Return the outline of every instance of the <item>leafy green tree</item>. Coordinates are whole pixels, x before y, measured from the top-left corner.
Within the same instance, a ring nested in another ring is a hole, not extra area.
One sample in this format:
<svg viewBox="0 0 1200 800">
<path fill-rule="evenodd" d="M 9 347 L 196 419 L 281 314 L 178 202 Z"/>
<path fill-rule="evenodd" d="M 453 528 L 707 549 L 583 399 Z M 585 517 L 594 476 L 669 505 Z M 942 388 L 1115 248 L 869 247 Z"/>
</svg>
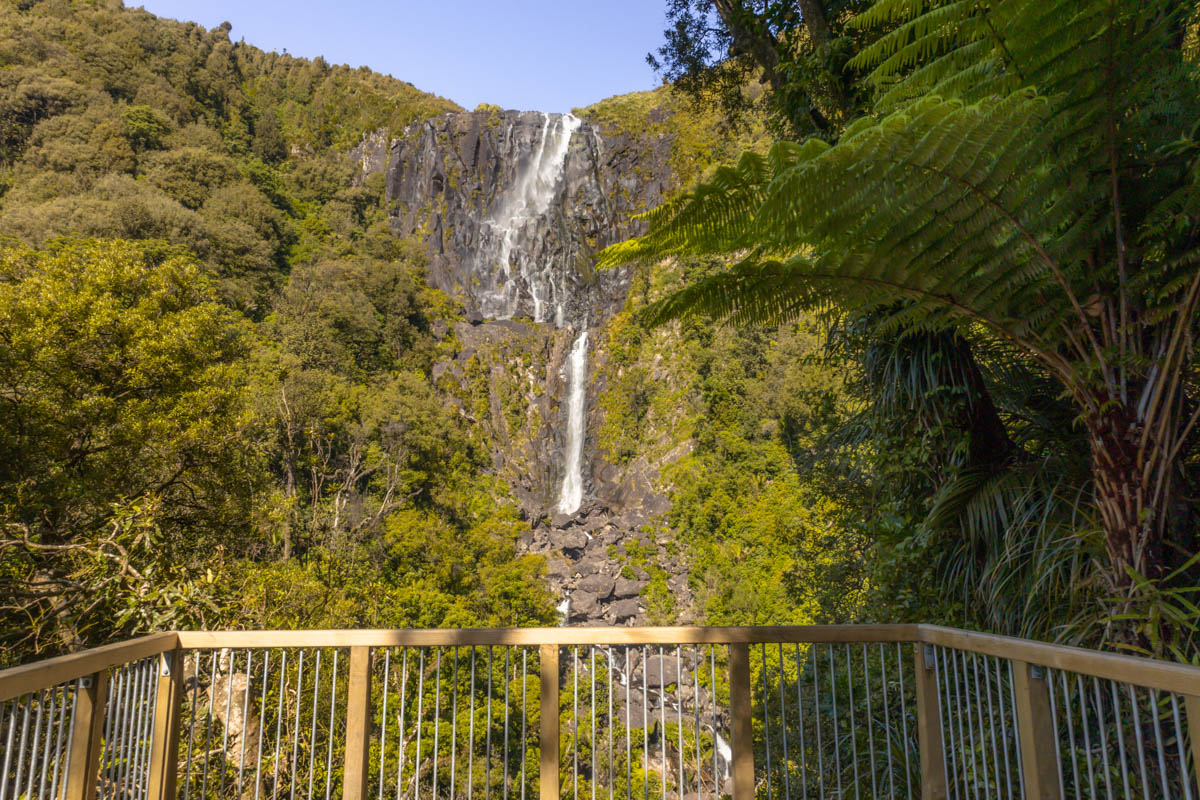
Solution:
<svg viewBox="0 0 1200 800">
<path fill-rule="evenodd" d="M 1162 577 L 1179 556 L 1195 550 L 1194 457 L 1198 404 L 1196 364 L 1188 345 L 1197 333 L 1200 270 L 1196 266 L 1194 207 L 1199 189 L 1194 122 L 1198 116 L 1196 67 L 1185 47 L 1192 6 L 1178 3 L 1023 2 L 926 8 L 882 0 L 852 20 L 855 27 L 884 32 L 850 64 L 867 69 L 878 92 L 875 113 L 849 126 L 838 142 L 780 143 L 767 158 L 750 154 L 689 195 L 650 214 L 651 233 L 608 252 L 608 263 L 674 253 L 741 255 L 735 267 L 668 300 L 657 310 L 662 318 L 704 310 L 741 321 L 773 321 L 832 304 L 853 314 L 876 315 L 882 331 L 941 331 L 961 326 L 1007 347 L 1059 386 L 1087 440 L 1093 508 L 1103 530 L 1108 592 L 1129 596 L 1140 583 L 1133 576 Z M 973 493 L 966 476 L 956 489 L 960 506 Z"/>
<path fill-rule="evenodd" d="M 244 383 L 238 361 L 245 354 L 247 326 L 215 301 L 214 288 L 197 261 L 163 244 L 112 241 L 60 242 L 41 252 L 8 246 L 0 254 L 0 500 L 5 519 L 0 549 L 5 644 L 34 650 L 96 641 L 116 633 L 199 621 L 212 589 L 201 576 L 215 546 L 237 549 L 236 530 L 248 520 L 257 484 L 253 458 L 243 437 Z"/>
</svg>

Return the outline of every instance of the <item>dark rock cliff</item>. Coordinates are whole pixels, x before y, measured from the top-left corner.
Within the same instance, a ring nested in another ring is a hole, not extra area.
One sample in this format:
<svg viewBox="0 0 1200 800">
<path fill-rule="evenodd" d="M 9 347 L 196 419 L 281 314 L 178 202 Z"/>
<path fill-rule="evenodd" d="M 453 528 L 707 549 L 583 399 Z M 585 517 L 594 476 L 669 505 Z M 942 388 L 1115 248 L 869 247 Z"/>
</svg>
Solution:
<svg viewBox="0 0 1200 800">
<path fill-rule="evenodd" d="M 391 141 L 382 135 L 368 136 L 352 155 L 366 172 L 383 171 L 395 234 L 422 237 L 428 246 L 430 283 L 463 303 L 466 321 L 454 326 L 457 353 L 435 366 L 434 379 L 491 437 L 495 470 L 508 482 L 534 528 L 520 547 L 549 557 L 551 589 L 570 600 L 562 607 L 572 623 L 629 624 L 645 620 L 640 597 L 647 573 L 616 562 L 610 555 L 669 508 L 665 497 L 656 491 L 657 467 L 640 460 L 621 466 L 608 463 L 594 445 L 600 384 L 592 377 L 587 385 L 587 419 L 583 466 L 584 501 L 577 514 L 556 514 L 555 496 L 562 483 L 567 385 L 564 364 L 575 331 L 585 328 L 600 334 L 607 320 L 624 305 L 629 279 L 624 271 L 598 272 L 592 267 L 595 252 L 638 231 L 632 215 L 660 203 L 674 187 L 668 168 L 670 141 L 647 143 L 569 116 L 510 111 L 479 111 L 447 114 L 416 124 Z M 681 564 L 663 564 L 686 609 L 687 584 Z M 589 376 L 597 375 L 606 353 L 593 343 Z"/>
</svg>

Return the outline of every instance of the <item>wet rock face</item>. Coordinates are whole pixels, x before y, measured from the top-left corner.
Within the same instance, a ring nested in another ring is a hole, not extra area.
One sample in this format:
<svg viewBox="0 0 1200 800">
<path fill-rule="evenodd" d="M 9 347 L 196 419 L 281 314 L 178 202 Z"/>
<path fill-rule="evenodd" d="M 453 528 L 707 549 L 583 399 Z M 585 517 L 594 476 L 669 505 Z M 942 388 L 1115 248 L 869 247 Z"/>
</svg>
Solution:
<svg viewBox="0 0 1200 800">
<path fill-rule="evenodd" d="M 393 204 L 392 227 L 400 235 L 424 234 L 429 247 L 429 281 L 487 318 L 520 317 L 576 327 L 599 322 L 623 303 L 628 278 L 624 271 L 596 273 L 592 268 L 592 254 L 632 233 L 629 218 L 635 211 L 658 203 L 665 195 L 666 183 L 639 177 L 660 172 L 636 162 L 623 139 L 606 140 L 591 123 L 568 116 L 514 111 L 497 112 L 477 111 L 443 115 L 412 126 L 391 143 L 386 168 L 387 200 Z M 378 167 L 379 143 L 366 140 L 357 156 L 362 164 Z"/>
<path fill-rule="evenodd" d="M 572 624 L 644 624 L 649 574 L 625 569 L 622 553 L 644 537 L 644 529 L 670 506 L 657 488 L 658 466 L 640 458 L 624 466 L 609 465 L 595 447 L 603 382 L 596 379 L 607 355 L 602 344 L 606 321 L 624 305 L 630 279 L 625 271 L 594 271 L 594 253 L 639 231 L 630 217 L 661 202 L 674 187 L 668 170 L 671 142 L 648 143 L 570 116 L 510 111 L 455 112 L 414 124 L 395 138 L 369 135 L 350 155 L 365 174 L 383 172 L 394 233 L 424 239 L 429 257 L 428 282 L 462 302 L 465 320 L 452 326 L 458 351 L 433 367 L 433 380 L 468 418 L 485 428 L 494 444 L 493 467 L 511 488 L 532 528 L 517 549 L 546 556 L 550 587 L 563 601 L 563 621 Z M 568 378 L 564 368 L 573 340 L 584 327 L 590 331 L 582 467 L 583 505 L 573 514 L 560 513 L 558 499 L 564 475 Z M 685 579 L 677 578 L 670 588 L 684 609 L 692 602 Z M 661 564 L 673 576 L 685 573 L 685 565 Z"/>
</svg>

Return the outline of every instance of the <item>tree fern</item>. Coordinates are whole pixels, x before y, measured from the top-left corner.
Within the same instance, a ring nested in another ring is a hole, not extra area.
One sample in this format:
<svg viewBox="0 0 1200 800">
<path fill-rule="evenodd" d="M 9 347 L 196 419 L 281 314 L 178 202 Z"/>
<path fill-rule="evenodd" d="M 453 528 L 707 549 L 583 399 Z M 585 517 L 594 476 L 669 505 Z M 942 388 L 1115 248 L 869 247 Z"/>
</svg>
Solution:
<svg viewBox="0 0 1200 800">
<path fill-rule="evenodd" d="M 602 253 L 604 265 L 681 253 L 729 258 L 734 267 L 662 302 L 651 313 L 657 321 L 692 313 L 711 313 L 740 322 L 786 320 L 808 309 L 833 307 L 852 315 L 879 315 L 880 334 L 935 332 L 956 326 L 976 326 L 1040 364 L 1070 398 L 1092 454 L 1090 490 L 1104 538 L 1112 586 L 1128 588 L 1127 570 L 1150 575 L 1162 564 L 1171 506 L 1179 501 L 1179 458 L 1195 446 L 1200 390 L 1191 342 L 1200 334 L 1200 221 L 1194 213 L 1200 194 L 1196 121 L 1200 118 L 1200 81 L 1187 47 L 1196 4 L 1167 0 L 999 0 L 995 2 L 878 0 L 850 25 L 882 34 L 850 63 L 866 71 L 879 96 L 872 113 L 849 126 L 837 143 L 778 144 L 768 157 L 747 156 L 689 194 L 648 215 L 648 234 Z M 984 482 L 978 482 L 953 505 L 963 514 L 979 498 Z"/>
</svg>

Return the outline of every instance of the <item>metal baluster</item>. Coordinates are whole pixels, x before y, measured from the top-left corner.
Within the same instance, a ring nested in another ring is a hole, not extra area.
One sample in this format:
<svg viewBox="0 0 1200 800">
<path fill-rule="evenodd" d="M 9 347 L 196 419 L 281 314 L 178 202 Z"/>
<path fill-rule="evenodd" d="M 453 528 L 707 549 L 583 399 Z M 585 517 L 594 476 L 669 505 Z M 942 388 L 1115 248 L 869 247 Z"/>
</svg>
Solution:
<svg viewBox="0 0 1200 800">
<path fill-rule="evenodd" d="M 658 649 L 660 680 L 659 694 L 661 729 L 660 741 L 662 790 L 662 800 L 667 800 L 669 763 L 667 757 L 666 744 L 667 740 L 666 725 L 666 711 L 665 668 L 664 648 L 660 645 Z"/>
<path fill-rule="evenodd" d="M 0 800 L 6 800 L 8 789 L 7 777 L 9 773 L 11 757 L 14 752 L 12 742 L 14 737 L 17 699 L 15 698 L 8 702 L 0 702 L 0 721 L 4 720 L 6 710 L 9 725 L 4 750 L 4 761 L 3 770 L 0 774 Z"/>
<path fill-rule="evenodd" d="M 1090 797 L 1096 798 L 1096 788 L 1090 735 L 1086 708 L 1087 700 L 1083 687 L 1082 676 L 1076 674 L 1076 684 L 1080 703 L 1081 725 L 1084 737 L 1085 749 L 1085 758 L 1089 782 Z"/>
<path fill-rule="evenodd" d="M 1174 692 L 1170 694 L 1179 760 L 1181 781 L 1183 785 L 1185 794 L 1185 800 L 1192 800 L 1193 796 L 1191 785 L 1192 781 L 1188 773 L 1187 762 L 1187 755 L 1185 751 L 1184 739 L 1177 696 Z M 1196 765 L 1196 769 L 1200 771 L 1200 765 Z"/>
<path fill-rule="evenodd" d="M 493 646 L 488 644 L 488 672 L 486 712 L 487 726 L 485 732 L 485 800 L 490 797 L 491 747 L 492 729 L 493 725 L 492 718 L 492 705 L 494 662 Z M 547 776 L 543 776 L 544 781 Z"/>
<path fill-rule="evenodd" d="M 983 790 L 986 797 L 990 787 L 990 776 L 987 758 L 987 728 L 984 723 L 983 714 L 983 704 L 979 680 L 978 657 L 976 653 L 970 653 L 971 667 L 970 673 L 974 681 L 975 691 L 974 705 L 976 709 L 976 718 L 979 724 L 979 760 L 982 766 L 984 781 Z M 964 671 L 966 668 L 966 656 L 964 652 Z M 968 682 L 968 694 L 970 690 L 970 682 Z"/>
<path fill-rule="evenodd" d="M 573 646 L 572 651 L 572 671 L 573 693 L 572 730 L 573 786 L 573 797 L 578 800 L 578 646 Z"/>
<path fill-rule="evenodd" d="M 699 674 L 701 666 L 701 654 L 699 645 L 693 645 L 693 672 L 694 686 L 693 695 L 695 735 L 696 768 L 695 772 L 697 789 L 696 796 L 699 800 L 702 794 L 702 770 L 700 700 L 700 685 Z"/>
<path fill-rule="evenodd" d="M 807 787 L 808 779 L 805 744 L 805 732 L 802 695 L 802 676 L 804 672 L 799 642 L 794 643 L 796 671 L 796 692 L 800 761 L 800 771 L 802 800 L 807 800 Z"/>
<path fill-rule="evenodd" d="M 875 757 L 875 750 L 873 736 L 873 713 L 871 697 L 872 690 L 869 671 L 867 646 L 864 642 L 861 646 L 862 660 L 867 710 L 866 725 L 868 733 L 868 750 L 872 789 L 872 798 L 878 798 Z M 855 764 L 855 788 L 856 798 L 859 797 L 859 776 L 858 771 L 857 736 L 854 720 L 854 702 L 852 676 L 852 659 L 850 645 L 846 643 L 845 648 L 847 664 L 848 685 L 850 694 L 849 701 L 851 712 L 851 733 L 853 749 L 852 757 Z"/>
<path fill-rule="evenodd" d="M 453 681 L 452 685 L 451 740 L 450 785 L 450 796 L 451 800 L 455 799 L 456 776 L 457 728 L 458 688 L 458 647 L 454 646 L 452 652 L 452 671 Z"/>
<path fill-rule="evenodd" d="M 901 703 L 901 716 L 903 740 L 903 748 L 905 760 L 905 783 L 906 793 L 911 793 L 911 782 L 909 748 L 909 737 L 907 725 L 908 712 L 906 691 L 903 679 L 905 664 L 910 662 L 903 658 L 903 650 L 901 642 L 896 642 L 897 665 Z"/>
<path fill-rule="evenodd" d="M 767 689 L 767 658 L 766 647 L 765 643 L 760 645 L 761 665 L 762 710 L 764 727 L 766 768 L 765 772 L 768 800 L 772 800 L 772 784 L 771 777 L 772 767 L 771 763 L 769 697 Z"/>
<path fill-rule="evenodd" d="M 630 650 L 627 645 L 624 652 L 625 656 L 625 668 L 624 672 L 625 686 L 625 702 L 626 716 L 625 735 L 627 762 L 627 800 L 632 800 L 632 767 L 631 698 L 631 688 L 632 680 L 630 662 Z"/>
<path fill-rule="evenodd" d="M 648 669 L 649 661 L 647 653 L 647 648 L 643 645 L 642 649 L 643 681 L 643 734 L 644 796 L 649 800 L 650 796 L 649 787 L 649 718 L 648 679 Z"/>
<path fill-rule="evenodd" d="M 1065 672 L 1059 671 L 1060 682 L 1062 689 L 1062 697 L 1063 711 L 1066 718 L 1067 726 L 1075 794 L 1079 797 L 1081 784 L 1078 763 L 1077 750 L 1073 720 L 1073 714 L 1070 707 L 1070 694 Z"/>
<path fill-rule="evenodd" d="M 325 780 L 326 784 L 325 791 L 325 800 L 330 800 L 330 794 L 332 786 L 332 761 L 334 742 L 334 726 L 337 697 L 337 677 L 340 651 L 334 648 L 330 690 L 330 709 L 327 736 L 328 741 Z"/>
<path fill-rule="evenodd" d="M 884 714 L 885 750 L 888 764 L 889 798 L 894 800 L 895 794 L 894 768 L 891 744 L 891 731 L 889 701 L 887 686 L 886 663 L 886 651 L 882 642 L 878 646 L 881 662 L 881 686 Z M 898 660 L 898 669 L 902 670 L 902 666 Z"/>
<path fill-rule="evenodd" d="M 33 787 L 34 777 L 40 756 L 42 767 L 38 787 L 39 797 L 44 785 L 45 760 L 45 749 L 38 746 L 41 738 L 41 727 L 47 704 L 46 696 L 47 690 L 42 688 L 38 695 L 37 711 L 35 719 L 34 735 L 32 741 L 33 746 L 30 753 L 29 788 L 26 794 L 27 798 L 33 798 Z M 47 732 L 51 721 L 47 718 Z"/>
<path fill-rule="evenodd" d="M 282 738 L 282 723 L 284 702 L 287 691 L 288 680 L 287 675 L 287 656 L 288 650 L 281 650 L 280 685 L 279 698 L 277 712 L 275 738 L 275 748 L 273 766 L 272 800 L 276 800 L 280 781 L 279 776 L 280 753 Z"/>
<path fill-rule="evenodd" d="M 123 722 L 120 747 L 118 751 L 120 759 L 117 774 L 118 775 L 117 786 L 121 793 L 125 793 L 130 769 L 132 762 L 131 754 L 134 744 L 133 737 L 135 726 L 135 703 L 141 687 L 142 672 L 136 663 L 129 668 L 131 674 L 125 704 L 125 713 Z"/>
<path fill-rule="evenodd" d="M 253 675 L 252 668 L 252 660 L 253 650 L 246 650 L 246 682 L 243 692 L 243 699 L 242 722 L 243 730 L 241 736 L 237 783 L 235 795 L 241 798 L 244 773 L 246 745 L 246 724 L 249 718 L 249 700 L 251 693 Z"/>
<path fill-rule="evenodd" d="M 1103 763 L 1103 772 L 1105 783 L 1107 800 L 1113 800 L 1111 780 L 1109 751 L 1106 732 L 1106 725 L 1099 683 L 1099 679 L 1093 676 L 1093 692 L 1096 704 L 1098 725 Z"/>
<path fill-rule="evenodd" d="M 596 678 L 595 665 L 595 646 L 591 645 L 589 649 L 590 667 L 590 698 L 591 720 L 591 767 L 590 771 L 592 790 L 592 800 L 596 799 L 596 759 L 597 755 L 596 738 L 596 714 L 595 691 Z"/>
<path fill-rule="evenodd" d="M 809 650 L 812 657 L 813 669 L 814 704 L 817 746 L 819 792 L 820 799 L 824 800 L 825 794 L 824 790 L 823 749 L 821 731 L 819 689 L 820 682 L 819 675 L 819 658 L 816 644 L 811 644 Z"/>
<path fill-rule="evenodd" d="M 197 703 L 201 670 L 201 655 L 198 651 L 192 654 L 193 660 L 193 675 L 192 692 L 190 706 L 189 724 L 186 753 L 185 772 L 183 791 L 183 800 L 190 800 L 191 794 L 191 778 L 194 749 L 195 733 L 197 714 Z"/>
<path fill-rule="evenodd" d="M 1120 762 L 1125 800 L 1132 798 L 1130 787 L 1125 741 L 1118 693 L 1115 681 L 1109 681 L 1118 737 Z"/>
<path fill-rule="evenodd" d="M 836 684 L 832 643 L 827 648 L 829 659 L 829 669 L 832 704 L 833 737 L 838 793 L 838 799 L 844 797 L 842 786 L 842 770 L 840 758 Z"/>
<path fill-rule="evenodd" d="M 782 641 L 777 646 L 779 665 L 778 669 L 779 683 L 779 700 L 782 755 L 780 761 L 783 772 L 785 796 L 785 800 L 790 800 L 790 789 L 789 760 L 787 736 L 786 707 L 784 689 L 784 655 Z"/>
<path fill-rule="evenodd" d="M 41 769 L 38 784 L 37 800 L 43 800 L 47 787 L 47 771 L 50 760 L 50 752 L 49 741 L 54 728 L 57 696 L 57 687 L 50 687 L 49 692 L 49 707 L 46 716 L 46 731 L 41 754 Z"/>
<path fill-rule="evenodd" d="M 527 731 L 527 664 L 528 648 L 522 648 L 522 679 L 521 683 L 522 691 L 522 721 L 521 744 L 521 800 L 525 800 L 526 792 L 526 763 L 528 750 Z"/>
<path fill-rule="evenodd" d="M 435 699 L 433 751 L 431 761 L 431 800 L 437 800 L 438 767 L 440 736 L 440 700 L 442 647 L 438 645 L 435 649 Z"/>
<path fill-rule="evenodd" d="M 629 664 L 629 646 L 625 645 L 625 790 L 626 800 L 634 799 L 634 740 L 632 740 L 632 715 L 634 715 L 634 708 L 630 701 L 630 692 L 634 683 L 634 677 L 630 671 Z"/>
<path fill-rule="evenodd" d="M 410 647 L 403 647 L 402 652 L 402 664 L 400 706 L 397 723 L 398 733 L 398 746 L 396 792 L 396 800 L 400 800 L 402 795 L 403 777 L 403 769 L 406 752 L 404 729 L 405 718 L 407 713 L 406 694 L 408 678 L 408 660 Z"/>
<path fill-rule="evenodd" d="M 1059 785 L 1060 796 L 1065 797 L 1063 759 L 1060 744 L 1060 731 L 1057 713 L 1057 705 L 1052 670 L 1048 668 L 1045 671 L 1045 680 L 1048 690 L 1052 723 L 1053 739 L 1055 747 L 1055 755 Z"/>
<path fill-rule="evenodd" d="M 467 800 L 472 800 L 473 793 L 474 773 L 473 763 L 474 759 L 475 706 L 476 682 L 476 659 L 477 651 L 476 646 L 471 646 L 470 670 L 469 725 L 468 769 Z"/>
<path fill-rule="evenodd" d="M 1009 741 L 1006 717 L 1003 704 L 1004 696 L 1004 686 L 999 659 L 993 659 L 995 679 L 996 683 L 997 705 L 1000 711 L 999 715 L 1001 728 L 1001 750 L 1003 754 L 1005 779 L 1007 788 L 1008 799 L 1013 800 L 1011 763 L 1009 752 Z"/>
<path fill-rule="evenodd" d="M 511 675 L 510 671 L 511 653 L 511 646 L 505 646 L 505 661 L 504 674 L 505 678 L 504 689 L 504 733 L 503 756 L 503 799 L 507 800 L 509 787 L 509 740 L 510 724 L 509 720 L 510 712 L 510 693 Z"/>
<path fill-rule="evenodd" d="M 607 662 L 608 702 L 607 731 L 608 735 L 608 778 L 609 800 L 614 800 L 614 769 L 615 753 L 614 730 L 613 665 L 613 648 L 609 645 L 606 649 Z"/>
<path fill-rule="evenodd" d="M 683 675 L 682 670 L 681 647 L 676 645 L 676 682 L 678 763 L 679 765 L 677 791 L 679 799 L 682 800 L 684 792 L 684 763 L 685 757 L 683 723 L 682 719 L 683 709 Z"/>
<path fill-rule="evenodd" d="M 721 794 L 720 788 L 721 778 L 719 768 L 718 735 L 717 726 L 718 722 L 717 705 L 717 676 L 715 658 L 715 646 L 709 644 L 711 693 L 713 740 L 713 764 L 714 796 L 718 798 Z"/>
<path fill-rule="evenodd" d="M 265 650 L 264 655 L 263 678 L 262 694 L 260 704 L 260 715 L 257 746 L 257 752 L 255 782 L 255 800 L 259 799 L 261 784 L 262 758 L 263 720 L 261 716 L 265 715 L 270 663 L 270 650 Z M 249 683 L 246 690 L 249 695 Z"/>
<path fill-rule="evenodd" d="M 414 759 L 413 800 L 418 800 L 419 796 L 421 761 L 422 763 L 421 743 L 423 728 L 423 686 L 425 674 L 425 657 L 427 648 L 423 647 L 419 649 L 417 701 L 416 716 L 414 722 L 416 733 L 416 747 Z"/>
<path fill-rule="evenodd" d="M 124 667 L 119 667 L 110 671 L 111 677 L 107 687 L 102 742 L 114 742 L 112 733 L 117 723 L 118 708 L 114 703 L 120 690 Z M 103 798 L 105 794 L 105 789 L 109 782 L 113 757 L 110 747 L 104 747 L 99 757 L 101 762 L 97 765 L 98 781 L 97 797 Z M 5 752 L 12 753 L 11 737 Z M 15 717 L 17 700 L 14 699 L 12 712 Z M 210 718 L 211 716 L 211 694 L 210 696 Z M 6 766 L 5 774 L 7 777 L 8 771 Z"/>
<path fill-rule="evenodd" d="M 62 747 L 64 733 L 67 723 L 68 688 L 64 686 L 55 690 L 61 698 L 59 706 L 59 719 L 56 727 L 54 755 L 53 760 L 54 766 L 51 778 L 50 793 L 50 800 L 58 800 L 58 784 L 63 765 L 62 761 L 63 751 Z M 45 778 L 43 774 L 42 786 L 45 787 Z"/>
<path fill-rule="evenodd" d="M 383 670 L 383 685 L 382 694 L 383 698 L 379 742 L 379 774 L 377 798 L 382 800 L 383 794 L 384 779 L 386 770 L 386 735 L 388 724 L 388 709 L 390 669 L 390 647 L 384 647 L 385 660 Z"/>
<path fill-rule="evenodd" d="M 949 757 L 949 773 L 954 779 L 948 782 L 948 793 L 957 800 L 962 800 L 963 793 L 960 787 L 960 778 L 964 778 L 965 770 L 960 771 L 958 763 L 958 750 L 955 745 L 953 703 L 951 696 L 951 674 L 947 664 L 947 654 L 941 646 L 933 646 L 935 666 L 935 682 L 938 688 L 939 704 L 945 711 L 944 717 L 945 721 L 942 732 L 943 746 Z M 948 741 L 949 747 L 945 746 Z"/>
<path fill-rule="evenodd" d="M 1157 689 L 1150 689 L 1149 696 L 1151 703 L 1151 712 L 1153 721 L 1156 747 L 1160 774 L 1160 782 L 1162 790 L 1162 797 L 1166 798 L 1170 796 L 1165 759 L 1159 711 L 1159 697 Z"/>
<path fill-rule="evenodd" d="M 1013 662 L 1008 660 L 1009 684 L 1009 702 L 1012 718 L 1014 722 L 1014 736 L 1013 747 L 1015 754 L 1016 767 L 1017 771 L 1018 792 L 1021 799 L 1025 800 L 1025 788 L 1023 780 L 1024 770 L 1022 760 L 1022 755 L 1019 740 L 1015 692 L 1015 682 Z"/>
<path fill-rule="evenodd" d="M 302 722 L 303 692 L 304 649 L 300 649 L 298 656 L 298 671 L 296 695 L 296 713 L 293 728 L 293 747 L 292 751 L 290 790 L 289 800 L 294 800 L 297 770 L 299 734 Z M 202 794 L 202 800 L 206 797 Z"/>
<path fill-rule="evenodd" d="M 25 756 L 27 745 L 33 695 L 28 693 L 25 697 L 24 712 L 20 740 L 17 751 L 17 767 L 15 779 L 13 783 L 14 793 L 19 791 L 24 776 Z M 13 800 L 20 800 L 16 796 Z M 4 776 L 7 777 L 7 769 Z"/>
</svg>

